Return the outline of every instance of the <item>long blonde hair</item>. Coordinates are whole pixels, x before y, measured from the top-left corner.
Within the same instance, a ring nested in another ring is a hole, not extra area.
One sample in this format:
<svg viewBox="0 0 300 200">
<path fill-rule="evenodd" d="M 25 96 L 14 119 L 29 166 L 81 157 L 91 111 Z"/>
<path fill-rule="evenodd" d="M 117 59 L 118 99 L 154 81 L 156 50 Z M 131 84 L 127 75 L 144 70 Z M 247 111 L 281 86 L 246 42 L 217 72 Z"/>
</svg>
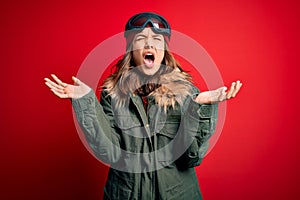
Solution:
<svg viewBox="0 0 300 200">
<path fill-rule="evenodd" d="M 132 70 L 136 68 L 136 64 L 134 63 L 133 58 L 132 51 L 126 51 L 126 54 L 117 62 L 115 66 L 115 70 L 109 77 L 104 80 L 102 87 L 106 92 L 117 100 L 119 105 L 123 105 L 122 100 L 128 99 L 128 95 L 135 92 L 139 91 L 140 88 L 136 88 L 146 84 L 147 86 L 147 90 L 151 92 L 157 88 L 161 86 L 160 84 L 160 78 L 162 75 L 171 74 L 171 72 L 175 72 L 180 75 L 181 83 L 183 79 L 184 83 L 191 82 L 191 76 L 181 68 L 181 66 L 179 63 L 168 49 L 168 46 L 165 41 L 165 46 L 164 57 L 160 68 L 157 73 L 150 78 L 144 75 L 142 77 L 138 70 Z M 144 76 L 148 79 L 141 80 Z M 175 78 L 179 76 L 174 76 Z"/>
</svg>

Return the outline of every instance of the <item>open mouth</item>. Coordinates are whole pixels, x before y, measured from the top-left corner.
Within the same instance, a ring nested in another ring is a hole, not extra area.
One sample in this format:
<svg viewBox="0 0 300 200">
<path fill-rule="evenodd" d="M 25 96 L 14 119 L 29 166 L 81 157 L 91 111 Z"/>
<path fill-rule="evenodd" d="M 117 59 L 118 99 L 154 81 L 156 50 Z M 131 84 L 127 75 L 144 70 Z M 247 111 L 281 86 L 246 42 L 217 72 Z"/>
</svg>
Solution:
<svg viewBox="0 0 300 200">
<path fill-rule="evenodd" d="M 146 66 L 151 67 L 155 64 L 154 63 L 155 58 L 153 54 L 151 53 L 146 53 L 144 56 L 144 62 Z"/>
</svg>

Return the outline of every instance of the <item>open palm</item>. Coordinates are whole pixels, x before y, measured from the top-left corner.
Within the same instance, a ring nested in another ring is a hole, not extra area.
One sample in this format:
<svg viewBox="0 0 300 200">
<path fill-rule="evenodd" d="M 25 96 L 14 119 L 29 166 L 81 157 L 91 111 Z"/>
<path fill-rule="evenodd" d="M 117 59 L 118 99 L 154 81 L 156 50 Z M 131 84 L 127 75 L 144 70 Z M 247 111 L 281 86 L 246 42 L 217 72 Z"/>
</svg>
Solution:
<svg viewBox="0 0 300 200">
<path fill-rule="evenodd" d="M 195 101 L 199 103 L 200 104 L 212 104 L 222 102 L 222 101 L 230 99 L 236 96 L 242 85 L 243 84 L 239 81 L 237 81 L 232 83 L 230 88 L 227 92 L 227 87 L 224 86 L 219 88 L 215 90 L 213 90 L 202 92 L 196 97 Z"/>
<path fill-rule="evenodd" d="M 75 98 L 73 99 L 79 98 L 85 95 L 91 91 L 91 88 L 81 81 L 75 77 L 72 77 L 73 81 L 74 81 L 74 85 L 65 83 L 61 81 L 58 77 L 53 74 L 51 75 L 54 80 L 55 81 L 50 80 L 49 78 L 45 78 L 45 83 L 55 95 L 61 98 Z"/>
</svg>

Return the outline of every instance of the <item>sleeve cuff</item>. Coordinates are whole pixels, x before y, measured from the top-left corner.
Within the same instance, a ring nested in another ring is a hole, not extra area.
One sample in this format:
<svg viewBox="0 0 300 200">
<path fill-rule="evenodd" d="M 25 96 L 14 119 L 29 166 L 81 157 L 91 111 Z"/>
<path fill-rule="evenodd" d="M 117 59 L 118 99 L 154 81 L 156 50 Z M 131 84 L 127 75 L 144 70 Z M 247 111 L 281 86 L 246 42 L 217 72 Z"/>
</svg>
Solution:
<svg viewBox="0 0 300 200">
<path fill-rule="evenodd" d="M 217 108 L 217 104 L 200 104 L 191 99 L 189 103 L 188 109 L 187 112 L 191 114 L 190 115 L 196 118 L 211 118 L 211 117 L 214 113 Z"/>
<path fill-rule="evenodd" d="M 89 93 L 80 98 L 74 99 L 72 99 L 72 106 L 75 112 L 80 112 L 85 110 L 88 109 L 89 106 L 94 105 L 95 102 L 97 98 L 96 97 L 92 89 Z"/>
</svg>

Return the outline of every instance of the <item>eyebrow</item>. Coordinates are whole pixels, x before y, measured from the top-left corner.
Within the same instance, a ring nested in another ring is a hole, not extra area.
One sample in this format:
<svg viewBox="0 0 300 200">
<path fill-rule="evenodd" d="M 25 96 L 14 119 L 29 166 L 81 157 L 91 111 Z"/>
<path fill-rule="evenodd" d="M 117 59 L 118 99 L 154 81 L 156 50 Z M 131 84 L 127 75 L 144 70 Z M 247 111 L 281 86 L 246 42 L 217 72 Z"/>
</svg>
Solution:
<svg viewBox="0 0 300 200">
<path fill-rule="evenodd" d="M 141 36 L 146 37 L 148 36 L 142 33 L 140 33 L 136 34 L 135 38 L 136 37 Z M 159 34 L 156 34 L 152 35 L 152 37 L 160 37 L 163 35 Z"/>
</svg>

